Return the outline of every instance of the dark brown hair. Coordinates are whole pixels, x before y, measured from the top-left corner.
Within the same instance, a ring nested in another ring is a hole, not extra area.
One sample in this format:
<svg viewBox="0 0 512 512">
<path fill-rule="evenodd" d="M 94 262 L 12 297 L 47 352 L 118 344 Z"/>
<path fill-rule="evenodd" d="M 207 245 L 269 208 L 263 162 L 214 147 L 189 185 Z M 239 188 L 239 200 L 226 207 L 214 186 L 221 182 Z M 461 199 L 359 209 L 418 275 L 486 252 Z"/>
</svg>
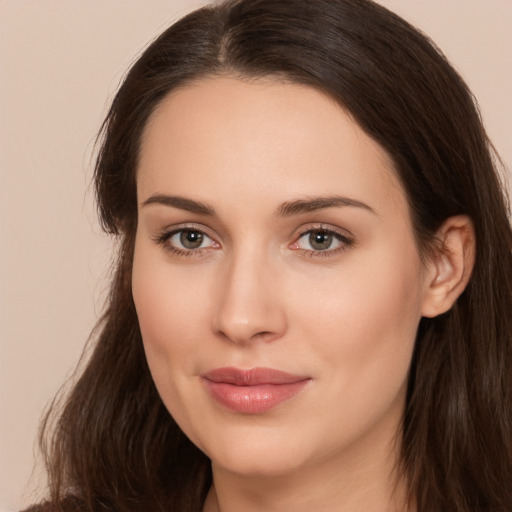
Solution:
<svg viewBox="0 0 512 512">
<path fill-rule="evenodd" d="M 434 242 L 436 231 L 449 216 L 464 214 L 473 219 L 476 235 L 476 261 L 471 281 L 452 309 L 444 315 L 420 321 L 402 426 L 401 470 L 419 512 L 512 510 L 512 235 L 503 189 L 496 171 L 496 160 L 469 89 L 435 46 L 401 18 L 369 0 L 240 0 L 204 8 L 187 15 L 157 38 L 131 68 L 114 100 L 104 124 L 95 173 L 97 200 L 104 230 L 118 236 L 120 251 L 107 309 L 99 325 L 92 355 L 61 409 L 50 436 L 45 435 L 52 423 L 47 417 L 41 438 L 51 481 L 50 510 L 200 511 L 211 480 L 209 460 L 185 437 L 162 404 L 148 371 L 131 293 L 131 269 L 137 216 L 136 173 L 141 136 L 148 118 L 169 91 L 202 77 L 227 74 L 246 79 L 270 76 L 314 87 L 328 94 L 350 112 L 362 128 L 389 153 L 407 195 L 419 248 L 427 252 Z"/>
</svg>

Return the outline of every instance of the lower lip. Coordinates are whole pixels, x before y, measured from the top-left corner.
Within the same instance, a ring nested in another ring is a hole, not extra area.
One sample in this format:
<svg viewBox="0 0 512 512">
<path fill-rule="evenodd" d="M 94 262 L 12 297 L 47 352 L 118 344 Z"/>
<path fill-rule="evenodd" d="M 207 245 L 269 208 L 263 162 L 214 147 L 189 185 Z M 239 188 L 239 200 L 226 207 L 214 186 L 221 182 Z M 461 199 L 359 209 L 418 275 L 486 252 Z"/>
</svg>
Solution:
<svg viewBox="0 0 512 512">
<path fill-rule="evenodd" d="M 241 386 L 220 382 L 213 382 L 207 379 L 203 379 L 205 386 L 213 398 L 222 405 L 233 411 L 248 414 L 256 414 L 265 412 L 292 398 L 300 392 L 306 385 L 310 379 L 303 380 L 291 383 L 277 384 L 268 384 Z"/>
</svg>

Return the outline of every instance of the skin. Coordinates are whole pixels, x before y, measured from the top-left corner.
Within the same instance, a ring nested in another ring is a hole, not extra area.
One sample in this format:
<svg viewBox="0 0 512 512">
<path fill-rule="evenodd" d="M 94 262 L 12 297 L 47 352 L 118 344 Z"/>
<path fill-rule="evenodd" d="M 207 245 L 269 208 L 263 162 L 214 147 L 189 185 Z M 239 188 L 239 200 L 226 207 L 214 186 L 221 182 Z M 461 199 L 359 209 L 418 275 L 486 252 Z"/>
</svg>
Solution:
<svg viewBox="0 0 512 512">
<path fill-rule="evenodd" d="M 144 132 L 137 178 L 139 217 L 133 269 L 133 293 L 149 367 L 164 404 L 188 437 L 211 458 L 214 480 L 204 511 L 393 511 L 404 505 L 404 486 L 393 471 L 399 448 L 399 427 L 404 407 L 408 374 L 418 323 L 423 315 L 433 316 L 449 308 L 464 285 L 467 274 L 463 259 L 442 256 L 422 264 L 413 233 L 407 200 L 386 153 L 332 99 L 309 87 L 270 80 L 244 81 L 230 77 L 212 77 L 173 91 L 155 110 Z M 200 376 L 207 371 L 228 365 L 239 368 L 270 367 L 311 379 L 298 395 L 261 414 L 245 414 L 229 410 L 213 399 Z M 468 222 L 460 217 L 443 226 L 443 235 L 456 256 L 469 246 Z M 323 205 L 317 201 L 308 212 L 293 202 L 335 197 L 348 198 L 350 204 Z M 184 248 L 182 232 L 193 237 L 203 233 L 200 248 Z M 311 244 L 310 234 L 328 236 L 321 250 Z M 208 205 L 207 209 L 192 211 L 184 199 Z"/>
</svg>

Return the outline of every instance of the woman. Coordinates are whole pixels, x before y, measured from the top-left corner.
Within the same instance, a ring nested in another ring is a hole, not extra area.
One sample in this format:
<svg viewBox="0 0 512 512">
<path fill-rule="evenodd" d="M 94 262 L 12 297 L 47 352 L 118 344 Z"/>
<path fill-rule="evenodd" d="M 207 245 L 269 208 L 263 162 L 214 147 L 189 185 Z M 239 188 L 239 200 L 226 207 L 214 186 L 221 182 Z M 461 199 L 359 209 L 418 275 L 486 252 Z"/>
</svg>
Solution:
<svg viewBox="0 0 512 512">
<path fill-rule="evenodd" d="M 511 363 L 512 233 L 490 146 L 467 86 L 434 47 L 403 20 L 368 0 L 250 0 L 229 2 L 193 12 L 161 35 L 131 68 L 106 118 L 94 177 L 103 227 L 120 238 L 119 260 L 110 299 L 91 359 L 60 412 L 52 437 L 42 436 L 51 483 L 50 510 L 167 510 L 192 511 L 313 510 L 504 511 L 512 508 Z"/>
</svg>

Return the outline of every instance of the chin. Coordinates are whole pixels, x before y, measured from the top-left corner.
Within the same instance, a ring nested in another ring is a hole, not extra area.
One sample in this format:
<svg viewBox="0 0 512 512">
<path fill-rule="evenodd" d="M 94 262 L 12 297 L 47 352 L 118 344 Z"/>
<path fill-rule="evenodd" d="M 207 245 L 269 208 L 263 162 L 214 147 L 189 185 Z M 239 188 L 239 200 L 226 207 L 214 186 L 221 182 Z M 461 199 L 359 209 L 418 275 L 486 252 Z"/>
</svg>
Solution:
<svg viewBox="0 0 512 512">
<path fill-rule="evenodd" d="M 279 435 L 269 436 L 267 432 L 253 432 L 252 434 L 246 433 L 242 436 L 228 437 L 212 444 L 211 450 L 205 446 L 204 451 L 210 457 L 213 465 L 235 474 L 250 476 L 277 476 L 289 473 L 307 464 L 309 458 L 303 442 L 299 442 L 291 436 Z"/>
<path fill-rule="evenodd" d="M 288 456 L 282 453 L 275 453 L 270 456 L 267 452 L 250 454 L 244 453 L 239 455 L 227 454 L 219 454 L 219 456 L 211 459 L 214 466 L 221 468 L 225 471 L 242 476 L 261 477 L 276 477 L 290 474 L 304 465 L 304 461 L 295 456 Z"/>
</svg>

